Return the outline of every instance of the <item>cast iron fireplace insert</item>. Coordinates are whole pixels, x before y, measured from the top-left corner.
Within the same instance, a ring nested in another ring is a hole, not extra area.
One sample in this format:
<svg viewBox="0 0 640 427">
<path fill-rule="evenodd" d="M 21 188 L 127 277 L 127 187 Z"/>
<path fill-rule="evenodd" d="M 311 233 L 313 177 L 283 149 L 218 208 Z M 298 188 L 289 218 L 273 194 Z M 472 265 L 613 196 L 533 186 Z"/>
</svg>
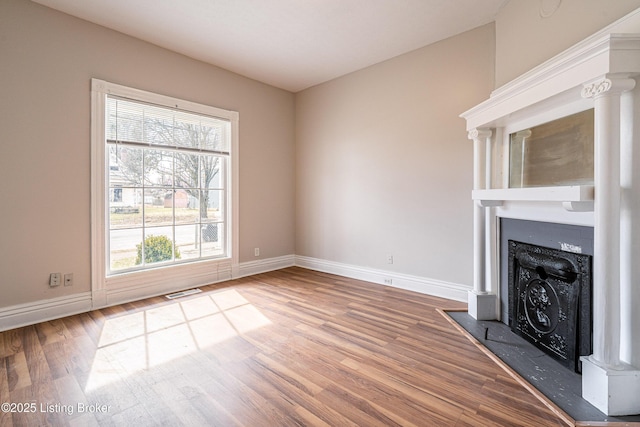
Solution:
<svg viewBox="0 0 640 427">
<path fill-rule="evenodd" d="M 591 256 L 509 240 L 509 261 L 508 265 L 509 295 L 509 325 L 512 331 L 526 339 L 568 368 L 577 372 L 581 372 L 579 360 L 580 355 L 590 355 L 592 350 Z"/>
</svg>

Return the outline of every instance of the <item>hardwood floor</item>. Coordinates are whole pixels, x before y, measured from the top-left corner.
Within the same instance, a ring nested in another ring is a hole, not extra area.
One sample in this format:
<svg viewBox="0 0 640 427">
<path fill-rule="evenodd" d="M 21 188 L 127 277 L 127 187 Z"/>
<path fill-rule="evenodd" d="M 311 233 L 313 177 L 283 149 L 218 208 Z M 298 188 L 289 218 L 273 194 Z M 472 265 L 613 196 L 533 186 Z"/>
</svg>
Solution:
<svg viewBox="0 0 640 427">
<path fill-rule="evenodd" d="M 10 403 L 0 411 L 0 426 L 110 426 L 185 425 L 254 426 L 558 426 L 567 424 L 501 369 L 443 317 L 436 308 L 464 308 L 465 304 L 298 268 L 291 268 L 200 288 L 204 292 L 172 301 L 158 297 L 0 333 L 0 403 Z"/>
</svg>

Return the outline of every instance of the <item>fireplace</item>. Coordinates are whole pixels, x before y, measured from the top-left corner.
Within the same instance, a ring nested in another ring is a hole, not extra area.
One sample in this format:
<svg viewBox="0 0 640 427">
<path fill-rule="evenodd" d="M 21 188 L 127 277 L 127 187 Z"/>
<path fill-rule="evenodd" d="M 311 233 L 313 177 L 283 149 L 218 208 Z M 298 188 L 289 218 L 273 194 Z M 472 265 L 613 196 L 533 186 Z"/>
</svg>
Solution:
<svg viewBox="0 0 640 427">
<path fill-rule="evenodd" d="M 568 368 L 580 373 L 579 357 L 591 354 L 591 256 L 508 240 L 508 279 L 509 287 L 508 298 L 509 314 L 508 323 L 512 331 L 526 339 Z"/>
<path fill-rule="evenodd" d="M 581 372 L 579 357 L 591 354 L 592 348 L 592 271 L 594 247 L 594 229 L 590 226 L 565 224 L 500 217 L 498 231 L 499 286 L 497 292 L 500 296 L 499 319 L 515 332 L 536 345 L 568 369 Z M 550 301 L 557 301 L 557 305 L 545 307 L 542 313 L 549 317 L 550 325 L 545 327 L 542 321 L 535 323 L 537 312 L 529 313 L 529 318 L 533 320 L 531 329 L 517 328 L 527 314 L 526 310 L 535 307 L 533 301 L 526 302 L 522 297 L 535 289 L 543 289 Z M 551 310 L 565 304 L 555 316 Z M 556 323 L 553 319 L 562 319 L 561 324 Z M 539 340 L 549 339 L 538 346 Z M 560 351 L 563 341 L 566 348 Z M 531 288 L 526 287 L 533 281 Z M 557 333 L 561 338 L 555 337 Z"/>
<path fill-rule="evenodd" d="M 462 114 L 474 147 L 473 216 L 473 290 L 469 292 L 469 315 L 478 320 L 498 320 L 515 326 L 516 332 L 539 344 L 569 368 L 582 370 L 582 397 L 607 415 L 640 415 L 640 314 L 637 309 L 640 299 L 640 198 L 640 60 L 640 35 L 603 32 L 589 38 L 494 91 L 488 100 Z M 588 228 L 593 237 L 591 254 L 576 250 L 581 244 L 568 241 L 554 231 L 554 226 Z M 509 221 L 544 224 L 552 229 L 547 235 L 534 229 L 522 236 L 505 236 L 504 224 Z M 509 265 L 513 276 L 522 281 L 513 285 L 510 298 L 508 285 Z M 588 264 L 591 278 L 583 282 Z M 524 244 L 512 249 L 509 240 Z M 527 244 L 547 249 L 532 249 L 533 256 Z M 563 335 L 557 338 L 552 335 L 562 329 Z M 572 322 L 560 325 L 566 316 Z M 590 334 L 584 330 L 591 323 Z M 591 308 L 584 307 L 588 298 Z"/>
</svg>

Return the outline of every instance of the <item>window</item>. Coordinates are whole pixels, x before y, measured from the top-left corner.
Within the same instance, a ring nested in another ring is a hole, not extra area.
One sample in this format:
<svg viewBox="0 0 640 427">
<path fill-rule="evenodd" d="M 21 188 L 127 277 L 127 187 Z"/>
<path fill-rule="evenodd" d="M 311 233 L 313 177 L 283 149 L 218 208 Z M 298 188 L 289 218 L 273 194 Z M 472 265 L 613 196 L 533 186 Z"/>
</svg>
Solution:
<svg viewBox="0 0 640 427">
<path fill-rule="evenodd" d="M 108 273 L 112 274 L 122 271 L 151 268 L 157 265 L 226 256 L 225 231 L 226 215 L 226 173 L 230 142 L 230 124 L 228 120 L 142 103 L 107 95 L 106 138 L 108 157 L 109 220 L 107 224 L 109 252 Z"/>
<path fill-rule="evenodd" d="M 93 267 L 101 272 L 100 277 L 94 276 L 94 289 L 118 288 L 129 282 L 125 279 L 118 280 L 118 276 L 155 271 L 159 268 L 177 267 L 195 263 L 207 263 L 206 270 L 219 272 L 221 264 L 234 264 L 235 234 L 234 219 L 236 201 L 233 175 L 235 168 L 234 147 L 237 143 L 237 113 L 124 87 L 93 79 L 92 84 L 92 212 L 94 223 L 92 233 Z M 200 275 L 201 284 L 222 279 L 219 274 L 215 277 Z M 193 271 L 177 268 L 182 280 Z M 164 270 L 162 277 L 172 277 Z"/>
</svg>

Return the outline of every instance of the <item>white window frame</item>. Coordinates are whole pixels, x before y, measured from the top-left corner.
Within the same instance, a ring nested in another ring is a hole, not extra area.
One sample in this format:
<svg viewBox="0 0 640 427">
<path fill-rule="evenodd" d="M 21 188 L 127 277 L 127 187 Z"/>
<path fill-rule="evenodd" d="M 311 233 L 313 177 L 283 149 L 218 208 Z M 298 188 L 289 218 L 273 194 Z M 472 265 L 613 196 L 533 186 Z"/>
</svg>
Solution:
<svg viewBox="0 0 640 427">
<path fill-rule="evenodd" d="M 238 184 L 238 147 L 239 113 L 128 87 L 92 78 L 91 85 L 91 200 L 92 295 L 93 308 L 102 307 L 230 279 L 238 276 L 239 269 Z M 227 183 L 227 196 L 226 205 L 230 208 L 225 219 L 227 240 L 226 257 L 169 265 L 138 271 L 107 275 L 107 237 L 106 232 L 108 221 L 109 192 L 106 186 L 108 179 L 108 161 L 105 130 L 106 120 L 106 98 L 110 95 L 229 120 L 231 126 L 230 171 Z"/>
</svg>

